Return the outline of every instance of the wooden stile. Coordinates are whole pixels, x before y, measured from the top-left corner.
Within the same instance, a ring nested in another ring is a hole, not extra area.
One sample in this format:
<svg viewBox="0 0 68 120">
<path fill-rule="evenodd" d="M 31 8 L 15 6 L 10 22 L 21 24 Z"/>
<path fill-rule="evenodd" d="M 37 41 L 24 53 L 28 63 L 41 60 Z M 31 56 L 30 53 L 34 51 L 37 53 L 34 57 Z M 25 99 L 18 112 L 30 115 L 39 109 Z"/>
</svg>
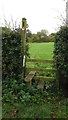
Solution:
<svg viewBox="0 0 68 120">
<path fill-rule="evenodd" d="M 26 18 L 22 18 L 22 22 L 21 37 L 21 46 L 22 60 L 22 68 L 23 66 L 22 73 L 23 77 L 25 81 L 29 87 L 32 85 L 32 80 L 34 76 L 34 79 L 39 80 L 39 82 L 37 86 L 38 89 L 42 91 L 43 91 L 44 87 L 44 83 L 46 83 L 43 81 L 48 80 L 50 81 L 51 79 L 51 81 L 56 79 L 54 78 L 56 77 L 52 77 L 40 76 L 35 76 L 36 71 L 40 71 L 44 72 L 42 71 L 49 72 L 54 72 L 57 70 L 52 68 L 45 69 L 47 68 L 27 68 L 26 66 L 26 62 L 36 62 L 40 63 L 38 62 L 47 63 L 53 64 L 55 62 L 53 60 L 49 60 L 45 59 L 47 60 L 43 59 L 27 59 L 26 61 L 26 33 L 27 23 Z M 25 78 L 26 73 L 26 69 L 30 71 L 30 72 Z"/>
</svg>

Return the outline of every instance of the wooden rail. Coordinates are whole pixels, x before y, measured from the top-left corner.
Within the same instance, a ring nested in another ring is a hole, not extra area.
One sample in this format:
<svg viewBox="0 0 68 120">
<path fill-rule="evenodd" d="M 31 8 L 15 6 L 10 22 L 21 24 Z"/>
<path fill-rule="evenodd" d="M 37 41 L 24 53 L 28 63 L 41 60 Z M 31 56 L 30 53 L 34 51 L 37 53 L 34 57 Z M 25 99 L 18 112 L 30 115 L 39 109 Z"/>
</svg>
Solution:
<svg viewBox="0 0 68 120">
<path fill-rule="evenodd" d="M 41 76 L 34 76 L 34 79 L 37 80 L 42 79 L 40 80 L 52 81 L 56 80 L 56 78 L 55 77 L 51 77 Z"/>
<path fill-rule="evenodd" d="M 53 72 L 57 70 L 53 68 L 46 68 L 48 69 L 44 68 L 26 68 L 27 70 L 34 71 L 42 71 L 49 72 Z"/>
<path fill-rule="evenodd" d="M 53 60 L 49 60 L 41 59 L 27 59 L 27 62 L 45 62 L 50 63 L 54 63 L 54 61 Z"/>
</svg>

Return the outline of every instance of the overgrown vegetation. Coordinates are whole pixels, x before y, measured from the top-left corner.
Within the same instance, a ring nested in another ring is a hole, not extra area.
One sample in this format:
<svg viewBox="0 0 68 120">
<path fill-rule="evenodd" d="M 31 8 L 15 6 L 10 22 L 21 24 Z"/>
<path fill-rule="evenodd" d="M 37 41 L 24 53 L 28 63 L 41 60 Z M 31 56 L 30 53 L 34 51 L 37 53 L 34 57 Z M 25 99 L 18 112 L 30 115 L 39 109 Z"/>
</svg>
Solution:
<svg viewBox="0 0 68 120">
<path fill-rule="evenodd" d="M 6 85 L 6 88 L 5 85 L 2 87 L 5 87 L 5 89 L 3 89 L 3 118 L 35 118 L 33 119 L 38 118 L 65 118 L 67 117 L 66 108 L 66 100 L 63 96 L 56 88 L 56 84 L 52 82 L 53 83 L 47 83 L 46 88 L 43 93 L 37 90 L 35 83 L 31 88 L 27 88 L 27 86 L 23 83 L 19 83 L 15 80 L 10 81 L 12 82 L 8 81 L 10 82 Z"/>
<path fill-rule="evenodd" d="M 59 81 L 59 86 L 62 90 L 63 88 L 63 91 L 66 97 L 68 97 L 68 92 L 67 94 L 68 90 L 68 27 L 66 26 L 62 26 L 58 32 L 56 33 L 55 42 L 54 56 L 55 60 L 55 64 L 57 71 L 57 76 L 56 76 Z"/>
</svg>

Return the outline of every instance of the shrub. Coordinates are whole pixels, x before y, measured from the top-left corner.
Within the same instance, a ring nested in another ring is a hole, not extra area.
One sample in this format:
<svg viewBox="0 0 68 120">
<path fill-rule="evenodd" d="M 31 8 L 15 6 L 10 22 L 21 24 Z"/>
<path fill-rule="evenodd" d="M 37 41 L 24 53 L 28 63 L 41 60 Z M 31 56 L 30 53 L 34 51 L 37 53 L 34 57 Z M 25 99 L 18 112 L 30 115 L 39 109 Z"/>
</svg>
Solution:
<svg viewBox="0 0 68 120">
<path fill-rule="evenodd" d="M 3 37 L 2 42 L 2 59 L 3 57 L 2 62 L 2 69 L 3 73 L 2 71 L 3 80 L 7 79 L 6 80 L 13 78 L 14 79 L 19 79 L 20 74 L 21 76 L 22 70 L 22 57 L 23 53 L 21 51 L 21 31 L 22 30 L 18 29 L 12 31 L 10 28 L 4 27 L 2 29 L 2 39 Z M 28 55 L 28 44 L 26 48 L 27 50 L 26 51 L 26 55 Z"/>
<path fill-rule="evenodd" d="M 54 46 L 55 44 L 54 54 L 55 62 L 55 66 L 57 70 L 57 78 L 59 81 L 59 86 L 62 90 L 63 88 L 63 90 L 65 94 L 65 96 L 67 96 L 67 92 L 68 78 L 68 27 L 66 26 L 62 26 L 58 32 L 57 33 L 55 38 L 55 42 Z"/>
<path fill-rule="evenodd" d="M 2 37 L 3 35 L 2 44 L 2 50 L 3 62 L 2 66 L 3 70 L 3 76 L 2 74 L 3 78 L 4 81 L 7 77 L 7 79 L 10 78 L 18 78 L 19 73 L 20 73 L 22 68 L 21 67 L 22 62 L 21 53 L 21 49 L 20 45 L 21 47 L 20 42 L 20 34 L 18 32 L 12 31 L 10 29 L 10 32 L 8 28 L 3 28 L 2 30 L 3 32 Z"/>
</svg>

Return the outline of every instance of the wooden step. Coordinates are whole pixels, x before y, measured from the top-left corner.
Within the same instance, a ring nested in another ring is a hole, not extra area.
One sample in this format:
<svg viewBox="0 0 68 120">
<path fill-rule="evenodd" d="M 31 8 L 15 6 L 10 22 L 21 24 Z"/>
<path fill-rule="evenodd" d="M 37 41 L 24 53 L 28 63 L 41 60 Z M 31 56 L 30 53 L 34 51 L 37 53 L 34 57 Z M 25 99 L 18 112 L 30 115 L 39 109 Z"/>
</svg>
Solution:
<svg viewBox="0 0 68 120">
<path fill-rule="evenodd" d="M 28 86 L 31 86 L 32 84 L 32 80 L 36 72 L 37 71 L 30 71 L 30 72 L 25 78 L 26 83 L 27 81 Z"/>
<path fill-rule="evenodd" d="M 37 84 L 37 89 L 38 89 L 42 92 L 43 92 L 44 86 L 44 80 L 41 80 L 40 78 L 38 85 Z"/>
</svg>

